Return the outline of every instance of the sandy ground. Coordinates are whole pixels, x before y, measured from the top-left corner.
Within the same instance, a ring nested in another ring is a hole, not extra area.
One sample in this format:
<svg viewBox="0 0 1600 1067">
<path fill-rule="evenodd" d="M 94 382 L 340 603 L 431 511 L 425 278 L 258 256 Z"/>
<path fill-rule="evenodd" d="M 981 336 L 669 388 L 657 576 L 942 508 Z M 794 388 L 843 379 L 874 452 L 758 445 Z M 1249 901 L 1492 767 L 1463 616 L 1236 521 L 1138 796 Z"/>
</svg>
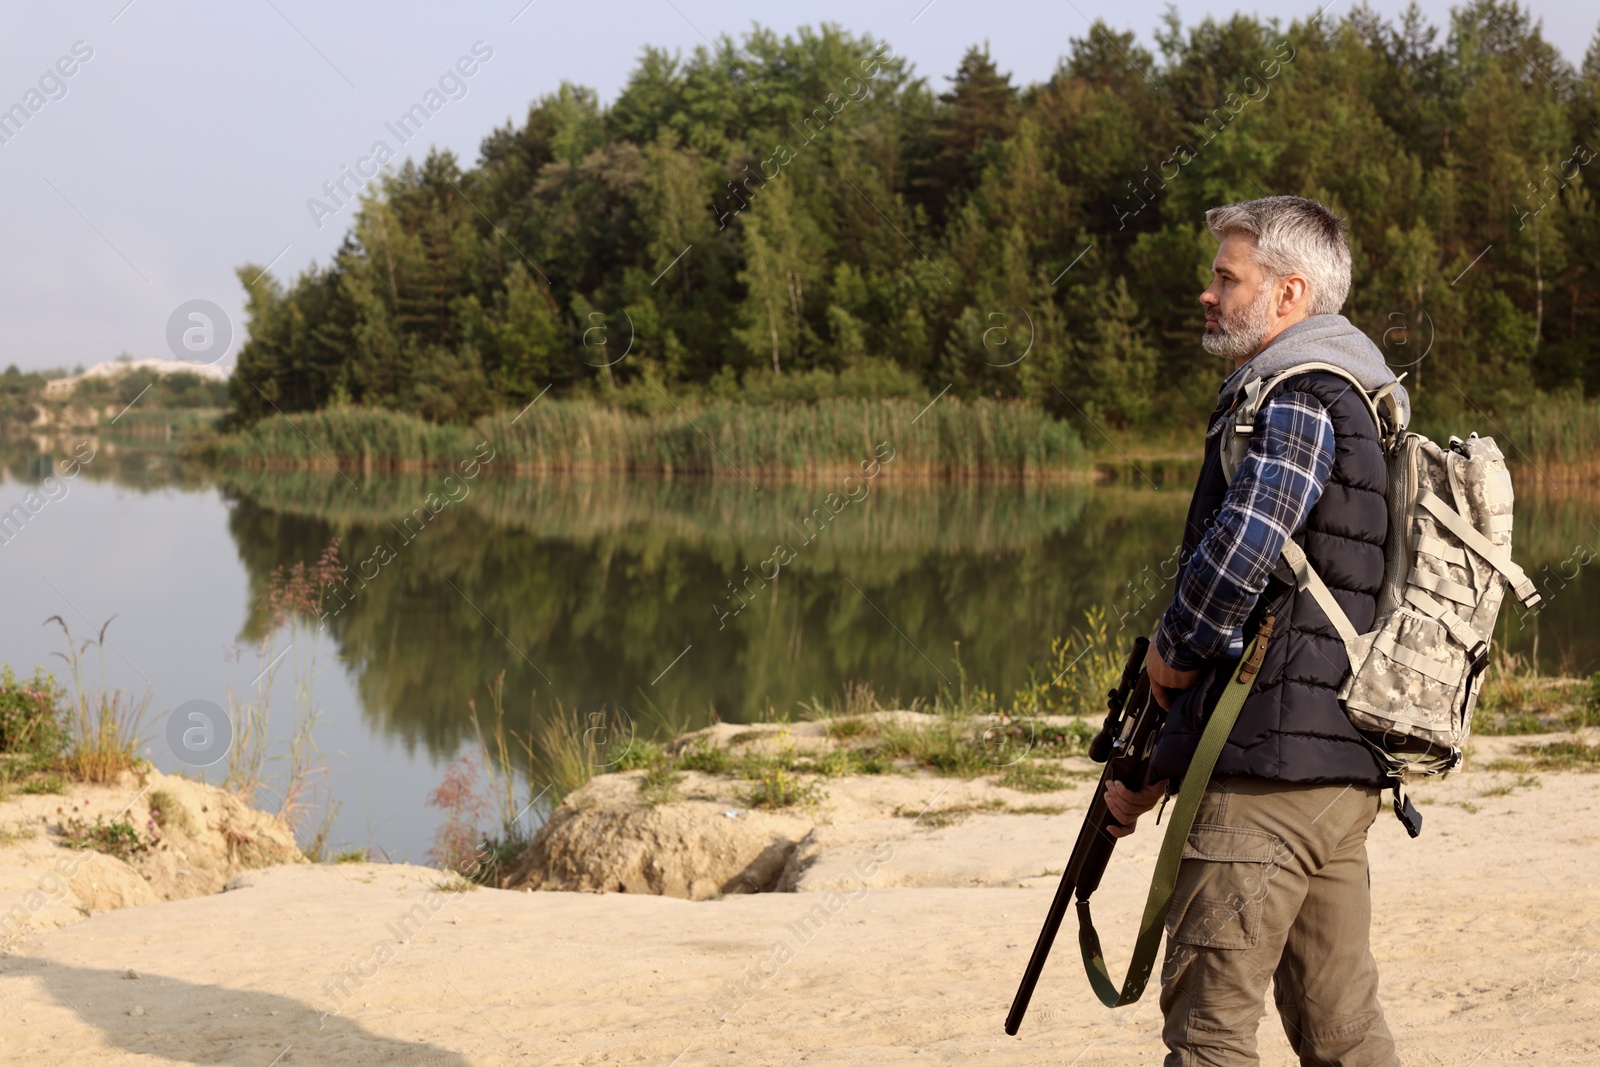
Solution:
<svg viewBox="0 0 1600 1067">
<path fill-rule="evenodd" d="M 877 853 L 888 856 L 866 886 L 830 896 L 823 878 L 811 890 L 699 901 L 615 894 L 438 891 L 439 872 L 401 865 L 287 866 L 243 874 L 222 894 L 111 911 L 19 941 L 0 962 L 7 1025 L 0 1032 L 0 1064 L 647 1064 L 676 1067 L 716 1064 L 1155 1064 L 1161 1057 L 1155 996 L 1115 1013 L 1097 1004 L 1084 981 L 1069 930 L 1048 969 L 1019 1039 L 1005 1037 L 1001 1023 L 1053 889 L 1088 786 L 1074 786 L 1068 815 L 976 815 L 940 828 L 887 823 Z M 1538 785 L 1515 786 L 1516 775 L 1472 771 L 1424 790 L 1425 836 L 1412 842 L 1386 812 L 1371 834 L 1376 941 L 1386 1009 L 1408 1065 L 1600 1064 L 1600 821 L 1600 775 L 1541 773 Z M 1143 832 L 1123 844 L 1096 900 L 1097 921 L 1115 966 L 1124 964 L 1158 840 Z M 1260 1033 L 1263 1063 L 1293 1063 L 1275 1017 L 1266 1014 Z M 1002 885 L 994 873 L 1006 868 L 1038 872 Z"/>
<path fill-rule="evenodd" d="M 19 935 L 74 924 L 92 913 L 217 893 L 240 871 L 302 859 L 290 826 L 219 789 L 149 768 L 141 773 L 125 772 L 115 784 L 67 783 L 60 794 L 13 794 L 0 803 L 0 953 L 8 950 Z M 155 838 L 155 848 L 129 862 L 97 851 L 67 849 L 62 844 L 62 826 L 76 820 L 87 827 L 125 817 L 147 842 Z"/>
</svg>

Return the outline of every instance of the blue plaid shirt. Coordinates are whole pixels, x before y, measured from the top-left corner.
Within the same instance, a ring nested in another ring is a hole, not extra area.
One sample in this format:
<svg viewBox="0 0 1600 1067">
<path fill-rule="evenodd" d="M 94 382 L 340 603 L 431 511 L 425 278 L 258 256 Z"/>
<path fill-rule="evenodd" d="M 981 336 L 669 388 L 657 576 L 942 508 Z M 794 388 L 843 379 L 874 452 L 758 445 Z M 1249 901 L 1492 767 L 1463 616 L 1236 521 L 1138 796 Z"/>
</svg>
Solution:
<svg viewBox="0 0 1600 1067">
<path fill-rule="evenodd" d="M 1330 417 L 1319 401 L 1310 394 L 1295 392 L 1278 394 L 1260 410 L 1247 453 L 1214 520 L 1182 569 L 1174 599 L 1162 618 L 1153 642 L 1166 664 L 1178 670 L 1197 669 L 1208 659 L 1240 657 L 1243 653 L 1243 625 L 1264 588 L 1285 544 L 1319 499 L 1330 473 L 1336 442 Z M 1211 432 L 1231 433 L 1231 417 L 1225 414 Z"/>
</svg>

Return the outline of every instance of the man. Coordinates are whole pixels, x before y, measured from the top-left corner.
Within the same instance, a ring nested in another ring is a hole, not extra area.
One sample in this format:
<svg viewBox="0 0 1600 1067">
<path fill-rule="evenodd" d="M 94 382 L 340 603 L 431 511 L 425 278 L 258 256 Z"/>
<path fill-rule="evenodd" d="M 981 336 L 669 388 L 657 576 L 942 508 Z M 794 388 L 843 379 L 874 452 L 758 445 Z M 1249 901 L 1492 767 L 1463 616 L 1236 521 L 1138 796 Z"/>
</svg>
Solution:
<svg viewBox="0 0 1600 1067">
<path fill-rule="evenodd" d="M 1309 594 L 1299 594 L 1279 559 L 1286 539 L 1297 541 L 1360 633 L 1372 626 L 1384 569 L 1386 467 L 1377 429 L 1362 397 L 1341 376 L 1314 371 L 1294 375 L 1269 393 L 1256 418 L 1247 453 L 1230 485 L 1222 472 L 1220 447 L 1245 384 L 1311 361 L 1340 365 L 1370 390 L 1395 380 L 1374 344 L 1339 314 L 1351 284 L 1345 224 L 1320 202 L 1276 196 L 1212 209 L 1206 223 L 1220 243 L 1205 293 L 1205 351 L 1232 358 L 1236 368 L 1221 387 L 1185 529 L 1177 589 L 1151 644 L 1145 664 L 1154 692 L 1169 714 L 1151 761 L 1150 786 L 1138 793 L 1112 782 L 1106 799 L 1124 834 L 1181 779 L 1211 708 L 1264 617 L 1275 618 L 1264 662 L 1203 796 L 1186 848 L 1169 916 L 1161 1001 L 1168 1066 L 1257 1064 L 1256 1032 L 1269 979 L 1287 1036 L 1301 1063 L 1361 1067 L 1399 1063 L 1377 997 L 1377 969 L 1369 949 L 1370 887 L 1364 839 L 1379 810 L 1384 770 L 1342 711 L 1336 692 L 1351 667 L 1335 630 Z"/>
</svg>

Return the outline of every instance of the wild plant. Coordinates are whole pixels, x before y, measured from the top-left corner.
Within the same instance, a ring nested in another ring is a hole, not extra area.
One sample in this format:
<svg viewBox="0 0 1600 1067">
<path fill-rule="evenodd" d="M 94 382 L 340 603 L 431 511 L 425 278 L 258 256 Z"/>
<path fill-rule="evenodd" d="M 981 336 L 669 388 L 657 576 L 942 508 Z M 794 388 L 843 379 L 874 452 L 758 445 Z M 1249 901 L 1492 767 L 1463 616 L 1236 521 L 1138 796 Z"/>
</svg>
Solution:
<svg viewBox="0 0 1600 1067">
<path fill-rule="evenodd" d="M 109 784 L 140 761 L 137 754 L 141 741 L 142 719 L 153 697 L 150 689 L 137 699 L 127 690 L 105 686 L 103 673 L 106 632 L 114 616 L 106 621 L 93 639 L 75 640 L 68 625 L 60 615 L 45 620 L 60 625 L 67 642 L 67 652 L 54 654 L 68 665 L 73 684 L 74 694 L 67 718 L 69 739 L 65 760 L 68 771 L 81 780 Z M 86 679 L 85 655 L 91 647 L 95 650 L 96 677 L 92 682 Z"/>
</svg>

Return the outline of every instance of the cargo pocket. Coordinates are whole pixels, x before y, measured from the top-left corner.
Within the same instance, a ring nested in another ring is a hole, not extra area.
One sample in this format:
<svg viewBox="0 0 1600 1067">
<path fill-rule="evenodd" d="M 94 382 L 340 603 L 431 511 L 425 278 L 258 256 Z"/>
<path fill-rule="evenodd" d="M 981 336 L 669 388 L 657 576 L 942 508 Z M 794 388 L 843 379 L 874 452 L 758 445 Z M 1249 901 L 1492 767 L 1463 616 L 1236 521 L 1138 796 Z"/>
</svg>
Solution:
<svg viewBox="0 0 1600 1067">
<path fill-rule="evenodd" d="M 1264 902 L 1282 844 L 1278 837 L 1265 831 L 1198 823 L 1192 829 L 1183 853 L 1183 861 L 1166 924 L 1169 940 L 1197 947 L 1228 949 L 1252 949 L 1258 944 Z"/>
</svg>

